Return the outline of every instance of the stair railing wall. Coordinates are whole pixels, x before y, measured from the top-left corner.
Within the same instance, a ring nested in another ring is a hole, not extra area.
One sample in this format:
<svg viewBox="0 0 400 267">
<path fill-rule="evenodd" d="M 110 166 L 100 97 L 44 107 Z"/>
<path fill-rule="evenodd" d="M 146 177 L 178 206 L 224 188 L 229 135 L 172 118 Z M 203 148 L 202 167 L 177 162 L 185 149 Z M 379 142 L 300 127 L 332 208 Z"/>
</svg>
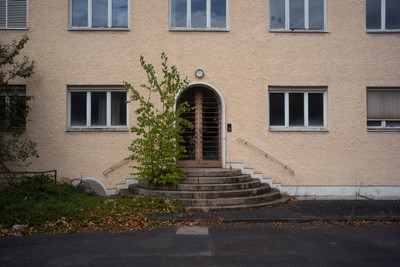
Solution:
<svg viewBox="0 0 400 267">
<path fill-rule="evenodd" d="M 238 136 L 237 141 L 245 145 L 262 154 L 266 158 L 268 158 L 274 162 L 280 165 L 286 170 L 293 174 L 295 173 L 293 169 L 288 166 L 266 152 L 252 144 L 240 137 L 239 138 Z"/>
</svg>

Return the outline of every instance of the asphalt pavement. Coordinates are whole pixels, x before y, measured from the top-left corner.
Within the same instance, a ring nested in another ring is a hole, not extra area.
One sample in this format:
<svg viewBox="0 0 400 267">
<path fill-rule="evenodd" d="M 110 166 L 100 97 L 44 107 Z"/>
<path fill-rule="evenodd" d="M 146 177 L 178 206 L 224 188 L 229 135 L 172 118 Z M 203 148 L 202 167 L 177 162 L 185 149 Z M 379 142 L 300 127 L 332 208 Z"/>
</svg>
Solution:
<svg viewBox="0 0 400 267">
<path fill-rule="evenodd" d="M 218 221 L 226 223 L 247 222 L 291 222 L 296 223 L 318 221 L 334 221 L 338 222 L 363 220 L 368 221 L 400 221 L 400 200 L 394 200 L 378 201 L 374 200 L 291 200 L 275 206 L 255 209 L 244 209 L 225 211 L 195 212 L 191 212 L 180 214 L 158 214 L 154 217 L 161 220 L 190 221 L 202 221 L 206 222 Z"/>
<path fill-rule="evenodd" d="M 193 223 L 175 227 L 168 227 L 130 232 L 117 233 L 103 232 L 85 232 L 70 234 L 42 235 L 0 238 L 0 267 L 37 266 L 54 266 L 58 267 L 69 266 L 223 266 L 349 266 L 398 266 L 400 261 L 400 201 L 292 201 L 273 207 L 258 209 L 189 213 L 178 215 L 158 214 L 157 218 L 164 220 L 188 221 Z M 372 221 L 372 223 L 348 224 L 334 223 L 346 221 Z M 283 224 L 270 222 L 289 222 Z"/>
<path fill-rule="evenodd" d="M 399 248 L 400 244 L 400 231 L 398 226 L 372 226 L 350 227 L 343 225 L 316 225 L 303 223 L 285 227 L 273 227 L 267 224 L 225 224 L 221 225 L 170 227 L 122 233 L 92 232 L 58 235 L 39 235 L 28 237 L 9 237 L 0 239 L 0 267 L 38 266 L 42 267 L 87 266 L 143 266 L 147 267 L 158 266 L 290 266 L 338 266 L 342 267 L 373 266 L 397 267 L 400 260 Z"/>
</svg>

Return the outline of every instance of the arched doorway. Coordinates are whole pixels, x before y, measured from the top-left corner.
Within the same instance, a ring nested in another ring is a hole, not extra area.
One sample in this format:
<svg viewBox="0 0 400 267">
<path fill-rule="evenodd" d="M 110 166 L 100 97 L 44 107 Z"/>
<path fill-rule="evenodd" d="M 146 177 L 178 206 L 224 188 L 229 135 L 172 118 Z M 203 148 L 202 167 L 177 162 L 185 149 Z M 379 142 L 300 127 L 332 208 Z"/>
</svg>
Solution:
<svg viewBox="0 0 400 267">
<path fill-rule="evenodd" d="M 183 133 L 184 143 L 187 153 L 187 157 L 179 160 L 180 165 L 183 167 L 197 168 L 204 167 L 222 167 L 221 120 L 221 101 L 214 91 L 206 87 L 200 86 L 194 86 L 184 91 L 178 99 L 177 104 L 188 102 L 191 106 L 195 107 L 194 110 L 181 115 L 195 126 L 193 129 L 188 129 Z"/>
</svg>

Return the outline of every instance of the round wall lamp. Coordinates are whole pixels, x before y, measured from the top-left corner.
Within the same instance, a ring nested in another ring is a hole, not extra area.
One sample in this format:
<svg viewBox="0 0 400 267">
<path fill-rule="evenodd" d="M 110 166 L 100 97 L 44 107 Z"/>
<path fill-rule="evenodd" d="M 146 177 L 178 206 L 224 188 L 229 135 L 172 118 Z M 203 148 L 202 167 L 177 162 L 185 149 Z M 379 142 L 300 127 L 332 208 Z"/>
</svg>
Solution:
<svg viewBox="0 0 400 267">
<path fill-rule="evenodd" d="M 198 78 L 200 78 L 204 77 L 204 71 L 201 69 L 197 69 L 195 72 L 195 76 Z"/>
</svg>

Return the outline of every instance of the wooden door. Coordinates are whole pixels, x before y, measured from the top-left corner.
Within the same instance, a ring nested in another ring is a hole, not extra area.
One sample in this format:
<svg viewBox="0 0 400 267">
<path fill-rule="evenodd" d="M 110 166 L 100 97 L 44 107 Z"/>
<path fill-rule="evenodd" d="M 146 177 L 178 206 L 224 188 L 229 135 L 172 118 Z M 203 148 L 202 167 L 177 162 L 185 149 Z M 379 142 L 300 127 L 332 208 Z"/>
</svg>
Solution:
<svg viewBox="0 0 400 267">
<path fill-rule="evenodd" d="M 177 103 L 187 102 L 196 108 L 193 111 L 183 114 L 183 117 L 194 124 L 194 129 L 188 129 L 183 133 L 184 143 L 187 153 L 187 157 L 179 160 L 181 167 L 222 167 L 221 154 L 221 111 L 219 99 L 211 90 L 204 88 L 192 88 L 184 92 Z"/>
</svg>

